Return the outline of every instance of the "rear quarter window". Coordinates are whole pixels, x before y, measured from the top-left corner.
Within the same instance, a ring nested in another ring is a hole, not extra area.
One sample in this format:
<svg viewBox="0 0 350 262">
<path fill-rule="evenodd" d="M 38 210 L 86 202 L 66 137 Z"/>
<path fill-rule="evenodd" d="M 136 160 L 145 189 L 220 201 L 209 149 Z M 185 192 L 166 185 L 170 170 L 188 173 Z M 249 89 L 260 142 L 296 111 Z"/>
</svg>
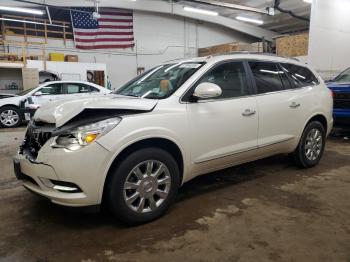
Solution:
<svg viewBox="0 0 350 262">
<path fill-rule="evenodd" d="M 282 63 L 281 66 L 283 70 L 284 71 L 289 75 L 295 88 L 299 88 L 307 86 L 312 86 L 320 84 L 317 78 L 308 68 L 301 66 L 286 63 Z"/>
</svg>

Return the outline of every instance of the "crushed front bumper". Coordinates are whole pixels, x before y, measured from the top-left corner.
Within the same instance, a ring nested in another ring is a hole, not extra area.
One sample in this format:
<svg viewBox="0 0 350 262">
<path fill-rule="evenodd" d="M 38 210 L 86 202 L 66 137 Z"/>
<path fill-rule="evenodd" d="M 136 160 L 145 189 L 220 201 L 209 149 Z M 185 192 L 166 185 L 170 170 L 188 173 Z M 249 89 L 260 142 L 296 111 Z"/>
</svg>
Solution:
<svg viewBox="0 0 350 262">
<path fill-rule="evenodd" d="M 17 178 L 23 181 L 24 187 L 33 192 L 49 199 L 54 203 L 61 205 L 74 207 L 99 205 L 102 199 L 103 187 L 107 164 L 111 153 L 97 143 L 93 143 L 86 147 L 76 151 L 71 151 L 61 148 L 51 148 L 50 144 L 54 141 L 52 137 L 40 150 L 35 161 L 23 153 L 17 154 L 14 160 L 14 167 Z M 61 185 L 74 185 L 80 190 L 64 191 L 66 188 L 73 188 L 65 186 L 61 191 L 62 187 L 54 187 L 58 183 Z"/>
</svg>

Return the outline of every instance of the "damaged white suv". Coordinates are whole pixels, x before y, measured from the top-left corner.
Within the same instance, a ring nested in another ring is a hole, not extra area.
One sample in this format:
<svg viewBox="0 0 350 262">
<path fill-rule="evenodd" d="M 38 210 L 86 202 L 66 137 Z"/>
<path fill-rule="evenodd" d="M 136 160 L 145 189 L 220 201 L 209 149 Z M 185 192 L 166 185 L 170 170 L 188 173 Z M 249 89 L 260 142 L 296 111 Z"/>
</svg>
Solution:
<svg viewBox="0 0 350 262">
<path fill-rule="evenodd" d="M 196 176 L 242 163 L 282 153 L 291 153 L 299 166 L 312 167 L 319 162 L 324 150 L 326 137 L 332 128 L 332 96 L 320 77 L 307 66 L 296 61 L 272 56 L 251 54 L 234 54 L 223 56 L 201 58 L 164 64 L 154 68 L 126 84 L 113 94 L 105 97 L 93 97 L 70 101 L 48 103 L 38 110 L 29 125 L 22 146 L 14 161 L 16 176 L 22 180 L 26 188 L 48 198 L 55 203 L 72 207 L 106 204 L 118 219 L 129 224 L 145 223 L 162 215 L 174 200 L 181 185 Z"/>
</svg>

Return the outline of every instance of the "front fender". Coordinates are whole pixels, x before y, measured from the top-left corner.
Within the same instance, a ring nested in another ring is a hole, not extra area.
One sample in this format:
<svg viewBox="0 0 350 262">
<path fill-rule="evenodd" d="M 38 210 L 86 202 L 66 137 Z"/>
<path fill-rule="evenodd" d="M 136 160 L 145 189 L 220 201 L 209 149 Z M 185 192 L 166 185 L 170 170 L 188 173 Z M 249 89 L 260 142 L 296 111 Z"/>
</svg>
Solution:
<svg viewBox="0 0 350 262">
<path fill-rule="evenodd" d="M 154 127 L 150 127 L 148 128 L 144 128 L 137 130 L 131 132 L 119 138 L 118 139 L 116 144 L 115 140 L 113 144 L 108 142 L 113 137 L 113 133 L 112 133 L 97 142 L 109 151 L 110 151 L 110 155 L 109 160 L 102 175 L 101 182 L 99 189 L 100 203 L 102 200 L 103 192 L 106 179 L 109 171 L 113 164 L 115 160 L 121 152 L 130 146 L 134 144 L 142 141 L 148 139 L 165 139 L 170 141 L 174 143 L 180 150 L 181 154 L 183 158 L 183 171 L 184 177 L 187 172 L 188 168 L 185 163 L 189 163 L 190 156 L 186 154 L 187 150 L 185 150 L 185 143 L 181 142 L 178 136 L 173 132 L 164 128 Z"/>
</svg>

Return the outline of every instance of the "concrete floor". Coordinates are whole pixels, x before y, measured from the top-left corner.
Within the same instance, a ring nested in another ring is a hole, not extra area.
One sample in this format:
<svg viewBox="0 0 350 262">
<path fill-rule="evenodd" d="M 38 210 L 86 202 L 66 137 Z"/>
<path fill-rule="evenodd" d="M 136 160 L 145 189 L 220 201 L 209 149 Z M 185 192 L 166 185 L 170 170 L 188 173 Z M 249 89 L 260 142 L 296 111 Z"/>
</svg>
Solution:
<svg viewBox="0 0 350 262">
<path fill-rule="evenodd" d="M 127 228 L 113 221 L 111 217 L 101 214 L 88 214 L 59 207 L 26 191 L 13 177 L 10 156 L 16 152 L 18 143 L 23 135 L 23 128 L 12 132 L 0 132 L 0 261 L 192 261 L 339 261 L 350 262 L 350 141 L 339 137 L 330 138 L 327 142 L 327 147 L 323 160 L 317 167 L 306 170 L 297 169 L 286 156 L 278 156 L 203 176 L 188 183 L 181 189 L 177 202 L 164 217 L 149 224 L 133 228 Z"/>
</svg>

